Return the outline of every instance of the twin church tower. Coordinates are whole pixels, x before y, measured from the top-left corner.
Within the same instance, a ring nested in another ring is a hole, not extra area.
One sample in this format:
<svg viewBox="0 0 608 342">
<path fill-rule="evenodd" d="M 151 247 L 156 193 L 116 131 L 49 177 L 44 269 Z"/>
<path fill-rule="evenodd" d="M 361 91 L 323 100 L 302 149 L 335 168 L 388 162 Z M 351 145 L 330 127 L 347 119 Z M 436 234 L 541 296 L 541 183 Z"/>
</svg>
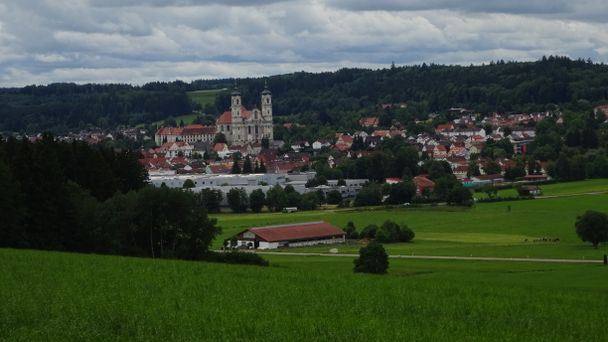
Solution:
<svg viewBox="0 0 608 342">
<path fill-rule="evenodd" d="M 231 95 L 231 106 L 230 111 L 225 111 L 216 121 L 217 132 L 224 134 L 229 145 L 234 144 L 240 145 L 250 143 L 260 142 L 264 138 L 268 138 L 271 142 L 273 138 L 272 109 L 272 95 L 266 85 L 261 94 L 261 109 L 255 108 L 251 110 L 247 110 L 242 104 L 241 97 L 241 93 L 235 88 Z"/>
</svg>

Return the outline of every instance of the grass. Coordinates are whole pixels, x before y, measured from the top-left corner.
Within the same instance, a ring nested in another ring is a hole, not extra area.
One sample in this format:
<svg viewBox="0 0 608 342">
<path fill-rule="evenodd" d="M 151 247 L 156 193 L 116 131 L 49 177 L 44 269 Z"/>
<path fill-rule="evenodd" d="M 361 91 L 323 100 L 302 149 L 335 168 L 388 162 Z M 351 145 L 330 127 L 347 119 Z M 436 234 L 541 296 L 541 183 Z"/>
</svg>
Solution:
<svg viewBox="0 0 608 342">
<path fill-rule="evenodd" d="M 192 262 L 0 249 L 0 340 L 21 341 L 44 340 L 75 340 L 162 341 L 166 340 L 211 341 L 368 341 L 372 340 L 471 341 L 491 340 L 532 341 L 605 341 L 605 309 L 608 303 L 605 281 L 608 269 L 602 265 L 575 265 L 520 263 L 407 260 L 391 260 L 388 276 L 375 276 L 352 273 L 352 260 L 348 258 L 269 256 L 272 266 L 265 268 Z"/>
<path fill-rule="evenodd" d="M 183 115 L 175 117 L 175 120 L 178 125 L 182 121 L 187 125 L 192 123 L 197 117 L 199 115 L 195 114 L 185 114 L 187 115 Z M 153 122 L 153 125 L 157 125 L 158 126 L 163 125 L 165 120 L 158 120 L 160 121 Z"/>
<path fill-rule="evenodd" d="M 353 221 L 359 230 L 369 224 L 379 224 L 389 219 L 408 225 L 416 234 L 414 243 L 387 244 L 385 248 L 392 254 L 518 257 L 545 258 L 571 258 L 575 259 L 590 258 L 597 259 L 608 252 L 608 246 L 604 244 L 598 249 L 592 248 L 590 244 L 582 242 L 575 234 L 574 225 L 577 216 L 589 209 L 604 211 L 608 208 L 608 195 L 588 195 L 523 201 L 491 203 L 479 203 L 470 209 L 443 207 L 380 209 L 374 210 L 322 211 L 300 212 L 288 214 L 278 213 L 248 214 L 214 214 L 223 230 L 222 235 L 214 242 L 214 247 L 219 248 L 223 240 L 249 227 L 284 223 L 324 220 L 343 228 L 348 221 Z M 303 248 L 289 249 L 289 251 L 326 252 L 334 246 L 314 246 Z M 340 252 L 349 253 L 358 251 L 360 244 L 337 245 Z M 535 241 L 543 238 L 559 239 L 559 242 Z"/>
<path fill-rule="evenodd" d="M 544 185 L 540 185 L 541 189 L 543 192 L 543 196 L 555 196 L 566 195 L 581 194 L 593 192 L 608 192 L 608 179 L 591 179 L 580 181 L 559 183 Z M 518 196 L 516 189 L 505 189 L 499 191 L 498 195 L 502 197 L 514 197 Z M 477 198 L 487 198 L 487 194 L 483 192 L 477 192 L 473 195 Z"/>
<path fill-rule="evenodd" d="M 213 89 L 211 90 L 204 90 L 192 91 L 187 93 L 193 102 L 200 104 L 203 108 L 207 105 L 213 104 L 218 93 L 226 89 Z"/>
</svg>

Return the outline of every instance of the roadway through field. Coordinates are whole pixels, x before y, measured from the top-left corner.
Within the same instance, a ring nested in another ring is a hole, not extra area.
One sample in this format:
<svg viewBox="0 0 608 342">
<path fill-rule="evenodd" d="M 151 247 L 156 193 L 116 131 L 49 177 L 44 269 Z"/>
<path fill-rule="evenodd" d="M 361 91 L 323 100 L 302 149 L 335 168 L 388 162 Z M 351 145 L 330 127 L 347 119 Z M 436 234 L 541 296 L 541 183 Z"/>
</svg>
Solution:
<svg viewBox="0 0 608 342">
<path fill-rule="evenodd" d="M 476 261 L 497 261 L 506 262 L 510 261 L 515 262 L 534 262 L 557 263 L 589 263 L 593 264 L 602 263 L 604 260 L 584 259 L 557 259 L 535 258 L 520 258 L 498 257 L 476 257 L 472 256 L 468 257 L 464 256 L 436 256 L 414 255 L 389 255 L 389 258 L 400 259 L 412 259 L 435 260 L 453 260 Z M 358 254 L 336 253 L 335 254 L 329 253 L 317 253 L 295 252 L 281 252 L 257 251 L 254 253 L 265 255 L 278 255 L 301 256 L 313 256 L 336 257 L 349 257 L 351 258 L 360 256 Z"/>
</svg>

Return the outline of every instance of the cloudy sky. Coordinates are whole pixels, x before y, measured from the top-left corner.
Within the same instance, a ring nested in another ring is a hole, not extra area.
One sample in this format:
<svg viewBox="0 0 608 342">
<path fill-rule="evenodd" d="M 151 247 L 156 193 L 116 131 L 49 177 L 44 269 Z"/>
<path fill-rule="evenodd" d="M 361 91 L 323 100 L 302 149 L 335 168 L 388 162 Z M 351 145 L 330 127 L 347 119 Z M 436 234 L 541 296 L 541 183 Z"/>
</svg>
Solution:
<svg viewBox="0 0 608 342">
<path fill-rule="evenodd" d="M 159 80 L 260 76 L 299 71 L 321 71 L 353 66 L 376 68 L 387 67 L 393 61 L 398 65 L 423 63 L 475 64 L 495 60 L 535 60 L 544 55 L 556 54 L 608 63 L 608 6 L 604 0 L 381 0 L 318 0 L 304 1 L 228 0 L 222 1 L 180 0 L 1 0 L 0 5 L 0 87 L 57 82 L 124 82 L 138 84 Z"/>
</svg>

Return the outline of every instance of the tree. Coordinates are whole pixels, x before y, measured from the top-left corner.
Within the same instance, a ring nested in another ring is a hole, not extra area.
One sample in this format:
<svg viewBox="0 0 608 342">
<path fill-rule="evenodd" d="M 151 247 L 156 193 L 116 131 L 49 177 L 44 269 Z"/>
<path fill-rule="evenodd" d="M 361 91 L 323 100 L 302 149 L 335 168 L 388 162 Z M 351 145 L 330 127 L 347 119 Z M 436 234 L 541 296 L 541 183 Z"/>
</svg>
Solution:
<svg viewBox="0 0 608 342">
<path fill-rule="evenodd" d="M 246 211 L 248 206 L 248 198 L 247 194 L 244 189 L 240 188 L 232 188 L 227 194 L 227 199 L 229 206 L 233 212 L 240 213 Z"/>
<path fill-rule="evenodd" d="M 196 187 L 195 186 L 195 184 L 193 180 L 191 179 L 186 179 L 183 184 L 182 188 L 188 189 Z"/>
<path fill-rule="evenodd" d="M 242 173 L 245 174 L 249 174 L 253 172 L 251 160 L 249 156 L 247 156 L 243 164 Z"/>
<path fill-rule="evenodd" d="M 501 173 L 501 169 L 499 165 L 495 161 L 491 160 L 487 162 L 487 163 L 483 168 L 484 172 L 489 175 L 492 174 L 499 174 Z"/>
<path fill-rule="evenodd" d="M 318 208 L 319 204 L 319 200 L 318 195 L 314 192 L 311 192 L 301 195 L 298 207 L 302 210 L 313 210 Z"/>
<path fill-rule="evenodd" d="M 481 175 L 481 173 L 478 165 L 476 161 L 472 161 L 468 163 L 467 177 L 472 177 Z"/>
<path fill-rule="evenodd" d="M 577 234 L 582 241 L 590 242 L 596 249 L 599 243 L 608 241 L 608 215 L 604 213 L 591 210 L 587 210 L 583 216 L 578 216 L 575 225 Z"/>
<path fill-rule="evenodd" d="M 356 239 L 359 237 L 355 226 L 353 222 L 351 221 L 349 221 L 344 229 L 346 236 L 347 239 Z"/>
<path fill-rule="evenodd" d="M 262 149 L 268 149 L 270 144 L 270 142 L 268 138 L 267 137 L 263 137 L 261 141 L 261 145 Z"/>
<path fill-rule="evenodd" d="M 374 183 L 369 183 L 363 187 L 355 197 L 354 206 L 360 206 L 379 205 L 382 200 L 382 194 L 381 189 L 379 185 Z"/>
<path fill-rule="evenodd" d="M 370 224 L 363 228 L 364 229 L 360 232 L 359 237 L 362 238 L 374 239 L 378 230 L 378 226 L 374 224 Z"/>
<path fill-rule="evenodd" d="M 259 189 L 253 190 L 249 197 L 249 205 L 252 211 L 258 213 L 256 212 L 260 212 L 265 203 L 266 199 L 263 190 Z"/>
<path fill-rule="evenodd" d="M 332 190 L 327 193 L 327 197 L 326 200 L 328 204 L 338 204 L 342 201 L 342 197 L 341 193 L 337 190 Z"/>
<path fill-rule="evenodd" d="M 270 210 L 275 211 L 279 211 L 283 209 L 283 208 L 287 206 L 287 197 L 283 188 L 279 185 L 276 185 L 267 192 L 266 197 L 267 205 Z"/>
<path fill-rule="evenodd" d="M 241 169 L 239 165 L 239 162 L 238 158 L 234 158 L 233 164 L 231 169 L 231 173 L 234 174 L 239 174 L 241 173 Z"/>
<path fill-rule="evenodd" d="M 208 188 L 204 188 L 203 190 L 196 195 L 198 205 L 204 207 L 209 212 L 219 212 L 220 208 L 220 204 L 223 198 L 223 194 L 221 190 L 213 190 Z"/>
<path fill-rule="evenodd" d="M 217 133 L 214 138 L 213 143 L 214 145 L 218 143 L 227 143 L 227 141 L 225 135 L 222 133 Z"/>
<path fill-rule="evenodd" d="M 446 201 L 450 205 L 456 205 L 473 206 L 473 199 L 471 191 L 463 186 L 462 184 L 458 183 L 449 191 Z"/>
<path fill-rule="evenodd" d="M 375 241 L 371 241 L 367 246 L 360 249 L 358 258 L 354 260 L 354 272 L 381 274 L 386 274 L 389 265 L 388 256 L 383 246 Z"/>
<path fill-rule="evenodd" d="M 391 185 L 389 192 L 388 203 L 395 204 L 410 202 L 416 193 L 416 186 L 412 180 L 408 180 Z"/>
<path fill-rule="evenodd" d="M 260 162 L 259 173 L 267 173 L 267 170 L 263 160 Z"/>
</svg>

